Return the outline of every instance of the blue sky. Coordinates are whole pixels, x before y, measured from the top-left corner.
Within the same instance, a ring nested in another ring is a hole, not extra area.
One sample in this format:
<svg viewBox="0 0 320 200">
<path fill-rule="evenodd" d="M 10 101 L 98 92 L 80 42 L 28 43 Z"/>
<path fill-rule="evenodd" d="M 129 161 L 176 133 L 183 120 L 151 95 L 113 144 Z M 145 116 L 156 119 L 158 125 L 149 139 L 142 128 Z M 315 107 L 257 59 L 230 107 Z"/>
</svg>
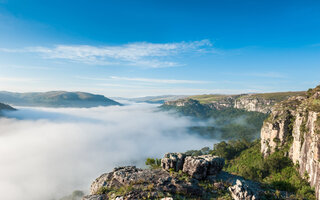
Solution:
<svg viewBox="0 0 320 200">
<path fill-rule="evenodd" d="M 35 91 L 62 90 L 95 92 L 110 96 L 121 96 L 126 97 L 169 94 L 239 93 L 306 90 L 320 83 L 320 1 L 306 0 L 302 1 L 286 0 L 279 1 L 267 0 L 179 0 L 104 0 L 88 1 L 80 0 L 74 1 L 50 0 L 46 1 L 34 0 L 0 0 L 0 90 L 4 90 L 24 92 Z"/>
</svg>

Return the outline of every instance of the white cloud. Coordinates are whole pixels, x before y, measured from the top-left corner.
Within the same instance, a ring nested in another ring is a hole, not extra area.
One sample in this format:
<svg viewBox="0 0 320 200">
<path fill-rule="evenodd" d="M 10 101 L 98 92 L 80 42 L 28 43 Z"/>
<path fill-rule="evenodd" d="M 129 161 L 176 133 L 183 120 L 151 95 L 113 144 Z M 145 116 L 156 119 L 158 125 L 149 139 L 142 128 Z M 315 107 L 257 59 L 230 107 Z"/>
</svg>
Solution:
<svg viewBox="0 0 320 200">
<path fill-rule="evenodd" d="M 0 48 L 0 51 L 9 53 L 16 52 L 21 52 L 40 53 L 44 58 L 51 59 L 64 59 L 70 61 L 89 64 L 106 65 L 130 65 L 155 68 L 164 67 L 170 67 L 182 65 L 184 64 L 176 62 L 173 57 L 179 55 L 186 53 L 203 53 L 210 49 L 213 44 L 208 40 L 201 40 L 201 41 L 170 43 L 156 43 L 140 42 L 123 45 L 113 46 L 101 46 L 79 45 L 58 45 L 52 48 L 46 47 L 30 47 L 22 49 L 12 49 Z"/>
<path fill-rule="evenodd" d="M 143 165 L 145 157 L 160 157 L 167 152 L 177 152 L 201 148 L 205 146 L 211 147 L 215 141 L 201 138 L 187 134 L 187 128 L 196 124 L 188 118 L 179 117 L 163 112 L 155 112 L 154 105 L 136 104 L 135 105 L 125 106 L 100 107 L 87 109 L 70 108 L 66 109 L 34 108 L 20 108 L 19 111 L 11 112 L 10 116 L 18 118 L 16 119 L 0 118 L 0 187 L 1 199 L 20 200 L 31 200 L 56 199 L 77 189 L 88 191 L 91 183 L 95 178 L 117 166 L 126 165 Z"/>
</svg>

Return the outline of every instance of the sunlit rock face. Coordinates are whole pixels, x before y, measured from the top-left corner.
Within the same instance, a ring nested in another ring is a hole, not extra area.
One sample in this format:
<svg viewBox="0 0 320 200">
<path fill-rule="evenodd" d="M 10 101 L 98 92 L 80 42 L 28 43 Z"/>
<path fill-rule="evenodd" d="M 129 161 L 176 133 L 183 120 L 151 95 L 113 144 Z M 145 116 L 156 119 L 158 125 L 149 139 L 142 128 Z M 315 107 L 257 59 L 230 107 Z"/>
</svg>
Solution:
<svg viewBox="0 0 320 200">
<path fill-rule="evenodd" d="M 247 110 L 248 111 L 254 111 L 264 113 L 268 113 L 271 111 L 271 107 L 277 102 L 273 99 L 254 98 L 253 98 L 249 96 L 248 97 L 242 98 L 235 101 L 234 108 L 243 109 Z"/>
<path fill-rule="evenodd" d="M 315 187 L 317 199 L 320 199 L 320 121 L 320 85 L 314 89 L 307 92 L 306 95 L 292 98 L 275 106 L 269 118 L 265 121 L 261 131 L 261 151 L 265 157 L 271 154 L 278 149 L 283 149 L 288 148 L 288 155 L 299 168 L 300 175 L 308 180 L 311 186 Z"/>
</svg>

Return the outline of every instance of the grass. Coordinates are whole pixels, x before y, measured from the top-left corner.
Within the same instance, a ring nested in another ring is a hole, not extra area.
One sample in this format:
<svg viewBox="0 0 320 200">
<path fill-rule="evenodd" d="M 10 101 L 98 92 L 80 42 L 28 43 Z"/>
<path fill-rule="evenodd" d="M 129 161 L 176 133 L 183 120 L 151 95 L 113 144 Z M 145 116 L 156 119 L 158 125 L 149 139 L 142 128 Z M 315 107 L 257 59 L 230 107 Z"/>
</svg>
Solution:
<svg viewBox="0 0 320 200">
<path fill-rule="evenodd" d="M 287 191 L 294 194 L 296 199 L 303 199 L 316 200 L 315 196 L 314 189 L 310 187 L 306 179 L 301 178 L 297 170 L 297 166 L 294 165 L 291 160 L 284 155 L 284 151 L 279 150 L 269 156 L 265 160 L 260 152 L 260 142 L 256 142 L 254 146 L 245 150 L 237 157 L 227 162 L 225 169 L 227 172 L 242 176 L 263 183 L 265 187 L 276 190 Z"/>
<path fill-rule="evenodd" d="M 196 100 L 203 104 L 208 104 L 214 102 L 223 100 L 227 98 L 228 97 L 232 97 L 236 99 L 249 98 L 256 98 L 270 100 L 275 100 L 275 102 L 279 102 L 287 99 L 292 96 L 304 95 L 306 93 L 302 91 L 297 91 L 299 92 L 285 92 L 267 93 L 263 93 L 244 95 L 229 95 L 211 94 L 199 95 L 191 96 L 187 97 Z"/>
<path fill-rule="evenodd" d="M 188 98 L 192 99 L 197 100 L 201 103 L 204 104 L 213 103 L 211 102 L 219 101 L 224 99 L 229 96 L 227 95 L 222 95 L 216 94 L 214 95 L 208 94 L 204 95 L 200 95 L 190 96 Z M 234 96 L 236 95 L 232 95 L 230 96 Z"/>
</svg>

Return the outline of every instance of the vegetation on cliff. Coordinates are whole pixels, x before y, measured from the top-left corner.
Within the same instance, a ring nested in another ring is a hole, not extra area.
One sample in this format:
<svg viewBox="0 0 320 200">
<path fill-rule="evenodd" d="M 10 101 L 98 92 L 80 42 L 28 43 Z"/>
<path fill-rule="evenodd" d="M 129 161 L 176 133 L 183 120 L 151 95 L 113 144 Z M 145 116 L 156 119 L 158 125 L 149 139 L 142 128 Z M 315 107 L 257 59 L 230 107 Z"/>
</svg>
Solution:
<svg viewBox="0 0 320 200">
<path fill-rule="evenodd" d="M 173 110 L 182 115 L 193 117 L 199 120 L 208 120 L 207 126 L 201 126 L 191 127 L 190 131 L 201 135 L 207 137 L 225 140 L 232 140 L 242 139 L 251 140 L 255 139 L 259 137 L 260 132 L 263 122 L 267 117 L 268 115 L 263 113 L 257 112 L 252 112 L 241 109 L 231 108 L 220 109 L 210 108 L 209 106 L 201 104 L 195 100 L 190 100 L 185 103 L 184 106 L 167 105 L 165 104 L 161 106 L 161 109 L 166 110 Z"/>
<path fill-rule="evenodd" d="M 274 100 L 275 102 L 279 102 L 288 99 L 289 97 L 301 95 L 305 92 L 301 92 L 299 91 L 297 92 L 285 92 L 265 93 L 248 94 L 232 95 L 224 95 L 214 94 L 198 95 L 190 96 L 189 98 L 196 100 L 203 104 L 208 104 L 210 103 L 224 100 L 228 98 L 234 98 L 235 100 L 240 99 L 253 98 L 269 100 Z"/>
<path fill-rule="evenodd" d="M 224 170 L 230 173 L 245 177 L 248 179 L 258 181 L 263 183 L 264 187 L 280 191 L 286 191 L 291 194 L 291 197 L 295 199 L 316 199 L 314 191 L 309 185 L 309 183 L 303 178 L 301 178 L 297 170 L 297 166 L 294 165 L 290 159 L 286 156 L 287 152 L 282 150 L 277 151 L 265 159 L 261 153 L 260 146 L 260 140 L 249 143 L 246 141 L 231 142 L 227 143 L 224 142 L 216 144 L 212 153 L 226 157 L 226 164 Z"/>
</svg>

